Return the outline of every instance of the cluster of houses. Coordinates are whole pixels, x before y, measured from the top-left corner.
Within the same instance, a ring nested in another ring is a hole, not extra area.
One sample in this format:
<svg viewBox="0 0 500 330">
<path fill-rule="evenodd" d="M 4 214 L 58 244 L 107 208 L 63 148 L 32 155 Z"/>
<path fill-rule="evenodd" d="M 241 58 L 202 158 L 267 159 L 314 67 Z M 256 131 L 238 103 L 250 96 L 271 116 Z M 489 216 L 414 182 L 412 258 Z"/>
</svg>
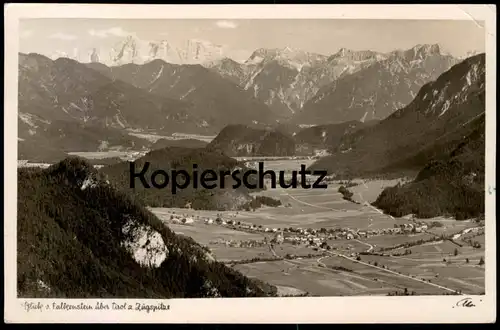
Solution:
<svg viewBox="0 0 500 330">
<path fill-rule="evenodd" d="M 408 223 L 396 225 L 392 228 L 382 228 L 366 230 L 362 230 L 349 228 L 331 228 L 327 229 L 323 228 L 319 229 L 307 228 L 295 228 L 291 227 L 287 228 L 268 227 L 239 221 L 234 218 L 238 217 L 236 212 L 232 217 L 227 215 L 223 217 L 222 214 L 218 214 L 214 217 L 193 217 L 185 215 L 180 215 L 172 214 L 170 220 L 175 223 L 186 224 L 190 224 L 196 221 L 202 221 L 207 225 L 212 225 L 227 226 L 238 230 L 275 234 L 269 243 L 276 244 L 288 243 L 293 244 L 301 244 L 321 248 L 326 248 L 328 240 L 346 239 L 347 240 L 363 239 L 375 236 L 419 233 L 427 230 L 427 224 L 423 223 Z M 261 246 L 268 243 L 266 240 L 262 241 L 244 241 L 224 240 L 217 243 L 235 247 L 252 247 Z"/>
<path fill-rule="evenodd" d="M 259 241 L 255 240 L 250 240 L 242 241 L 234 240 L 218 239 L 214 241 L 210 241 L 210 244 L 217 244 L 224 245 L 228 247 L 247 248 L 261 247 L 267 245 L 267 242 L 264 240 Z"/>
<path fill-rule="evenodd" d="M 416 233 L 420 233 L 424 232 L 428 229 L 428 225 L 424 223 L 420 223 L 417 222 L 413 223 L 408 223 L 402 224 L 397 227 L 396 228 L 396 224 L 394 229 L 398 230 L 397 233 L 405 234 Z"/>
</svg>

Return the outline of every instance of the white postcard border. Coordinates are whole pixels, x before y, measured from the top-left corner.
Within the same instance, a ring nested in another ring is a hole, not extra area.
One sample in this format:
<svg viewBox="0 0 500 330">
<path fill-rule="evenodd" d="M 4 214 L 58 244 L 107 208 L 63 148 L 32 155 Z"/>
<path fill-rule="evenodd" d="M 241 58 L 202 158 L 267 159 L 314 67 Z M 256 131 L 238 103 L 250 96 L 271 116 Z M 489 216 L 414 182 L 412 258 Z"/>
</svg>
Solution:
<svg viewBox="0 0 500 330">
<path fill-rule="evenodd" d="M 490 5 L 207 5 L 130 5 L 10 4 L 5 6 L 5 95 L 4 114 L 5 162 L 4 178 L 5 212 L 4 217 L 5 321 L 32 323 L 50 322 L 83 323 L 89 322 L 168 323 L 410 323 L 463 323 L 494 322 L 496 318 L 496 226 L 495 222 L 496 102 L 496 8 Z M 18 299 L 16 289 L 16 228 L 17 206 L 17 141 L 17 108 L 18 46 L 19 40 L 18 21 L 23 18 L 148 18 L 165 19 L 169 18 L 247 19 L 433 19 L 474 20 L 479 25 L 485 23 L 486 39 L 486 169 L 486 213 L 485 296 L 468 296 L 477 307 L 467 308 L 456 306 L 457 301 L 467 296 L 361 297 L 250 298 L 178 299 L 165 300 L 105 299 Z M 63 302 L 70 304 L 84 303 L 95 306 L 97 302 L 123 304 L 147 303 L 169 305 L 169 310 L 150 312 L 130 310 L 124 311 L 80 311 L 36 310 L 26 311 L 25 302 L 40 302 L 44 305 L 59 304 Z"/>
</svg>

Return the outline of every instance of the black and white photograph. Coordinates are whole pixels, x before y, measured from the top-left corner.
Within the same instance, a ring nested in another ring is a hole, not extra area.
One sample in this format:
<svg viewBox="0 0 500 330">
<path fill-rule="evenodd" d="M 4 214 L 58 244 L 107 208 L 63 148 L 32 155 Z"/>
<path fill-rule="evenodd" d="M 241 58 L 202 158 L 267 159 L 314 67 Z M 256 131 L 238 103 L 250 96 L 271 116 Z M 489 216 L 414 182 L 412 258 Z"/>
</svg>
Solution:
<svg viewBox="0 0 500 330">
<path fill-rule="evenodd" d="M 371 5 L 383 12 L 377 17 L 354 17 L 355 9 L 340 18 L 332 5 L 325 7 L 323 17 L 286 17 L 286 10 L 268 9 L 275 17 L 221 15 L 238 12 L 238 5 L 189 17 L 156 14 L 168 9 L 150 6 L 151 17 L 143 16 L 148 5 L 136 5 L 120 14 L 121 5 L 102 5 L 116 9 L 116 18 L 100 17 L 100 5 L 89 5 L 80 18 L 78 4 L 62 8 L 71 14 L 20 16 L 9 50 L 6 73 L 5 129 L 10 131 L 10 159 L 17 161 L 17 176 L 6 164 L 6 197 L 11 199 L 8 235 L 14 249 L 5 249 L 14 271 L 7 286 L 14 292 L 13 302 L 26 320 L 57 312 L 57 317 L 97 312 L 169 319 L 175 312 L 175 302 L 215 307 L 218 302 L 244 309 L 243 300 L 210 298 L 242 298 L 252 306 L 290 302 L 290 311 L 276 312 L 293 318 L 293 309 L 317 298 L 334 298 L 337 306 L 354 297 L 376 306 L 385 302 L 410 305 L 450 298 L 442 306 L 459 319 L 483 309 L 484 320 L 495 321 L 495 311 L 484 304 L 495 300 L 495 188 L 496 8 L 484 5 L 455 5 L 462 18 L 446 18 L 446 6 L 436 10 L 436 18 L 382 17 L 385 5 Z M 490 20 L 471 16 L 482 9 Z M 423 5 L 404 5 L 409 13 Z M 314 302 L 327 309 L 329 299 Z M 433 12 L 428 5 L 422 16 Z"/>
</svg>

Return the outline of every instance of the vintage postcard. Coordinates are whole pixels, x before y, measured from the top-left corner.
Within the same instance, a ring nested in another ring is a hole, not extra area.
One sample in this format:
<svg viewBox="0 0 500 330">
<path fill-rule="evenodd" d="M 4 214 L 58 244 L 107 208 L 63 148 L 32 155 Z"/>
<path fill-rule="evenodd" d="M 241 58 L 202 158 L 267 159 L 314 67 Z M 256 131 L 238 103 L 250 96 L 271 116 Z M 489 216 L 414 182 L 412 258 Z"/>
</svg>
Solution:
<svg viewBox="0 0 500 330">
<path fill-rule="evenodd" d="M 496 153 L 496 6 L 482 5 L 162 5 L 9 4 L 5 8 L 5 248 L 5 322 L 324 323 L 488 323 L 496 321 L 495 169 Z"/>
</svg>

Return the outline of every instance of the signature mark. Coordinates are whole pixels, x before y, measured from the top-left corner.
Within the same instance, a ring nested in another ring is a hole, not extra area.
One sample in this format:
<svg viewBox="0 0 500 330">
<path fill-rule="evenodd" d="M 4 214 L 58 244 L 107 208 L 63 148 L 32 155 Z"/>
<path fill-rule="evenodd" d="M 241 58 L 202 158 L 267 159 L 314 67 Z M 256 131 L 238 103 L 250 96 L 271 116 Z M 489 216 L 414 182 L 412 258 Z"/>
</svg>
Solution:
<svg viewBox="0 0 500 330">
<path fill-rule="evenodd" d="M 475 307 L 477 306 L 473 303 L 472 298 L 465 298 L 458 301 L 453 308 L 456 307 L 464 307 L 468 308 Z M 481 299 L 480 301 L 482 301 Z"/>
</svg>

